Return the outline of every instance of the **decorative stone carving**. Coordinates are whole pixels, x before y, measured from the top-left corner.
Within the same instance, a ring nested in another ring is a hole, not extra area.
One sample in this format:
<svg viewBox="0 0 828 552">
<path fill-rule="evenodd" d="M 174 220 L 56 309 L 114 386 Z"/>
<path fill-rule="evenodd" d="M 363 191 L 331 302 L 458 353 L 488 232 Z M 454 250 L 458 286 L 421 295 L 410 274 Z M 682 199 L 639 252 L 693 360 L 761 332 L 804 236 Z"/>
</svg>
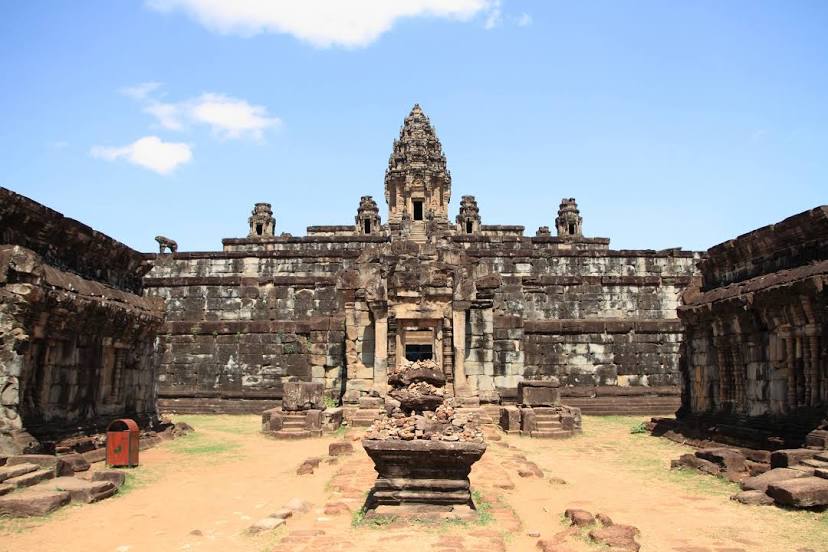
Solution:
<svg viewBox="0 0 828 552">
<path fill-rule="evenodd" d="M 248 238 L 256 238 L 273 237 L 275 233 L 275 221 L 270 203 L 256 203 L 248 220 L 250 227 Z"/>
<path fill-rule="evenodd" d="M 556 223 L 558 237 L 563 238 L 578 238 L 582 237 L 582 219 L 575 198 L 562 198 L 555 223 Z"/>
<path fill-rule="evenodd" d="M 401 224 L 406 213 L 413 222 L 432 220 L 448 221 L 448 206 L 451 196 L 451 175 L 446 166 L 446 159 L 440 142 L 428 118 L 417 103 L 415 105 L 405 120 L 399 138 L 395 140 L 385 176 L 385 197 L 389 210 L 388 223 Z"/>
<path fill-rule="evenodd" d="M 471 234 L 475 234 L 479 233 L 481 224 L 481 218 L 479 214 L 479 209 L 475 197 L 471 195 L 462 196 L 459 213 L 455 219 L 459 227 L 458 230 L 460 233 Z"/>
<path fill-rule="evenodd" d="M 169 249 L 170 253 L 177 253 L 177 242 L 164 236 L 159 235 L 154 238 L 159 243 L 159 254 L 164 254 L 166 249 Z"/>
<path fill-rule="evenodd" d="M 381 233 L 381 221 L 378 206 L 371 196 L 361 196 L 360 202 L 355 220 L 356 224 L 356 233 L 363 235 L 376 235 Z"/>
</svg>

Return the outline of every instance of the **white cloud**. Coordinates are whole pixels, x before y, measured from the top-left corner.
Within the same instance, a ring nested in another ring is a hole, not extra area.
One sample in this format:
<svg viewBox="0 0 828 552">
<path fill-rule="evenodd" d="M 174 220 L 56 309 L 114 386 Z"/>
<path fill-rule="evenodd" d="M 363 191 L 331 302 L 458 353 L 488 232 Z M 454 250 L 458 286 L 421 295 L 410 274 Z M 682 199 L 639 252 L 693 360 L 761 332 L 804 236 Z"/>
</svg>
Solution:
<svg viewBox="0 0 828 552">
<path fill-rule="evenodd" d="M 523 27 L 527 26 L 531 24 L 533 20 L 531 16 L 528 13 L 524 12 L 515 18 L 515 24 L 518 26 Z"/>
<path fill-rule="evenodd" d="M 496 19 L 500 19 L 499 0 L 231 0 L 145 0 L 151 9 L 166 13 L 182 10 L 209 29 L 222 33 L 249 36 L 264 32 L 286 33 L 319 47 L 339 46 L 352 47 L 366 46 L 388 31 L 398 19 L 427 16 L 466 21 L 481 13 L 497 12 Z"/>
<path fill-rule="evenodd" d="M 214 134 L 222 138 L 233 139 L 249 137 L 257 140 L 261 139 L 265 130 L 281 125 L 282 121 L 277 117 L 270 115 L 266 107 L 249 103 L 245 100 L 217 93 L 205 93 L 195 98 L 178 102 L 162 102 L 153 97 L 153 93 L 161 86 L 157 83 L 151 83 L 156 86 L 148 88 L 141 84 L 124 90 L 140 90 L 141 94 L 127 94 L 144 104 L 143 111 L 153 116 L 164 129 L 178 131 L 185 130 L 194 124 L 206 124 Z"/>
<path fill-rule="evenodd" d="M 188 104 L 188 114 L 195 121 L 209 125 L 214 133 L 224 138 L 239 138 L 247 135 L 256 139 L 260 139 L 264 130 L 281 124 L 281 119 L 269 116 L 266 107 L 252 105 L 243 100 L 236 99 L 219 94 L 207 93 Z"/>
<path fill-rule="evenodd" d="M 146 136 L 126 146 L 120 147 L 96 146 L 91 149 L 90 153 L 93 157 L 113 161 L 120 159 L 124 159 L 131 163 L 151 170 L 163 175 L 169 174 L 178 167 L 192 160 L 192 150 L 189 144 L 165 142 L 156 136 Z"/>
<path fill-rule="evenodd" d="M 121 90 L 121 93 L 136 100 L 144 100 L 162 85 L 158 82 L 145 82 L 130 87 L 126 87 Z"/>
<path fill-rule="evenodd" d="M 500 4 L 501 4 L 500 0 L 494 0 L 494 1 L 487 15 L 486 19 L 484 23 L 484 27 L 486 30 L 490 30 L 500 25 L 502 21 L 502 17 Z"/>
</svg>

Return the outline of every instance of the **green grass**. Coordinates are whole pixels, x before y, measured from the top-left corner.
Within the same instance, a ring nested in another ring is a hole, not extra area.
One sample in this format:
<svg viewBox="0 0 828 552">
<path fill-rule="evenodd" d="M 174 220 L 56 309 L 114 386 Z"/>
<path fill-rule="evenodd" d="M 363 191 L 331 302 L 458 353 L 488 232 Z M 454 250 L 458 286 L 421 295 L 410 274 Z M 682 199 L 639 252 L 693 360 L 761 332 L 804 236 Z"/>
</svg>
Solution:
<svg viewBox="0 0 828 552">
<path fill-rule="evenodd" d="M 193 427 L 197 433 L 201 430 L 206 430 L 215 431 L 237 435 L 250 435 L 259 433 L 261 430 L 261 416 L 245 414 L 239 415 L 180 415 L 176 414 L 173 418 L 175 422 L 183 422 L 187 423 Z"/>
<path fill-rule="evenodd" d="M 221 456 L 240 448 L 240 444 L 234 441 L 227 440 L 223 440 L 200 433 L 195 432 L 169 442 L 167 446 L 174 453 L 186 455 L 209 456 Z"/>
</svg>

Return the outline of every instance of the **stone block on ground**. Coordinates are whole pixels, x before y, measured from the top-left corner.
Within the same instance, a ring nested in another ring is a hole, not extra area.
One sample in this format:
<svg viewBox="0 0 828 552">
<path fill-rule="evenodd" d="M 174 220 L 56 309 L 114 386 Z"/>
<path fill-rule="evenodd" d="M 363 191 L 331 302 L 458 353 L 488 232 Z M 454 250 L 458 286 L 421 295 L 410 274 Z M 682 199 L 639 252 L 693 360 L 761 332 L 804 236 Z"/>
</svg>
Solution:
<svg viewBox="0 0 828 552">
<path fill-rule="evenodd" d="M 289 510 L 294 513 L 305 513 L 309 511 L 313 506 L 312 504 L 299 498 L 291 498 L 282 508 Z"/>
<path fill-rule="evenodd" d="M 521 410 L 515 406 L 505 406 L 500 408 L 500 426 L 507 434 L 515 434 L 520 432 L 521 428 Z"/>
<path fill-rule="evenodd" d="M 15 478 L 38 470 L 39 466 L 35 464 L 25 463 L 15 465 L 0 467 L 0 483 L 12 478 Z"/>
<path fill-rule="evenodd" d="M 769 485 L 766 492 L 770 496 L 778 503 L 783 505 L 802 508 L 828 505 L 828 479 L 824 479 L 819 477 L 804 477 L 800 478 L 777 482 Z"/>
<path fill-rule="evenodd" d="M 92 473 L 92 481 L 110 481 L 116 488 L 120 488 L 126 481 L 126 475 L 124 472 L 115 470 L 103 470 Z"/>
<path fill-rule="evenodd" d="M 5 481 L 6 484 L 13 485 L 18 488 L 30 487 L 39 483 L 55 477 L 54 472 L 50 469 L 38 469 L 38 470 L 31 472 L 12 478 L 10 478 Z"/>
<path fill-rule="evenodd" d="M 594 516 L 588 511 L 580 509 L 567 509 L 564 514 L 565 517 L 570 520 L 571 524 L 578 527 L 585 527 L 594 525 L 596 521 Z"/>
<path fill-rule="evenodd" d="M 728 448 L 710 448 L 699 450 L 695 452 L 695 457 L 715 463 L 724 471 L 732 473 L 737 472 L 742 472 L 746 470 L 745 463 L 746 459 L 744 455 L 737 450 Z"/>
<path fill-rule="evenodd" d="M 333 408 L 328 408 L 322 411 L 321 417 L 322 417 L 321 421 L 322 429 L 331 432 L 336 431 L 342 425 L 344 414 L 344 409 L 341 407 L 335 407 Z"/>
<path fill-rule="evenodd" d="M 811 449 L 781 449 L 783 450 L 772 451 L 770 461 L 772 468 L 791 467 L 800 464 L 803 460 L 813 458 L 819 451 Z"/>
<path fill-rule="evenodd" d="M 671 461 L 671 469 L 682 468 L 690 468 L 698 470 L 711 475 L 719 475 L 721 471 L 720 467 L 711 461 L 700 458 L 691 453 L 687 453 L 682 455 L 679 459 Z"/>
<path fill-rule="evenodd" d="M 774 499 L 769 496 L 764 492 L 760 490 L 746 490 L 748 491 L 743 491 L 731 496 L 731 500 L 733 500 L 748 505 L 769 505 L 774 503 Z"/>
<path fill-rule="evenodd" d="M 13 485 L 2 483 L 0 483 L 0 496 L 6 495 L 7 494 L 15 490 L 17 488 Z"/>
<path fill-rule="evenodd" d="M 81 472 L 86 471 L 90 469 L 90 464 L 81 454 L 77 453 L 72 453 L 70 454 L 60 455 L 59 458 L 69 463 L 72 468 L 73 472 Z"/>
<path fill-rule="evenodd" d="M 635 540 L 635 536 L 640 533 L 636 527 L 624 525 L 612 525 L 606 527 L 590 530 L 589 536 L 592 541 L 608 546 L 612 551 L 625 551 L 638 552 L 640 548 L 640 544 Z"/>
<path fill-rule="evenodd" d="M 788 468 L 775 468 L 757 476 L 747 478 L 741 482 L 741 488 L 746 491 L 751 490 L 756 490 L 765 492 L 770 484 L 791 479 L 805 477 L 808 475 L 800 471 Z"/>
<path fill-rule="evenodd" d="M 71 499 L 69 492 L 35 489 L 26 489 L 0 497 L 0 515 L 5 515 L 13 517 L 43 516 L 69 503 Z"/>
<path fill-rule="evenodd" d="M 90 481 L 74 477 L 58 477 L 40 486 L 41 488 L 59 491 L 64 491 L 69 493 L 72 501 L 76 502 L 89 503 L 96 502 L 114 495 L 117 491 L 116 485 L 109 481 Z"/>
<path fill-rule="evenodd" d="M 285 519 L 271 517 L 267 517 L 257 521 L 246 530 L 250 534 L 256 534 L 261 532 L 273 530 L 285 524 Z"/>
<path fill-rule="evenodd" d="M 329 456 L 337 456 L 351 454 L 355 451 L 352 443 L 345 441 L 337 441 L 329 444 Z"/>
<path fill-rule="evenodd" d="M 323 384 L 310 382 L 285 382 L 283 386 L 282 409 L 286 411 L 294 411 L 314 409 L 320 410 L 324 410 L 323 391 Z"/>
<path fill-rule="evenodd" d="M 70 463 L 57 456 L 36 454 L 27 454 L 12 456 L 7 459 L 6 466 L 12 466 L 20 464 L 35 464 L 44 469 L 51 469 L 56 477 L 63 476 L 70 476 L 75 473 Z"/>
</svg>

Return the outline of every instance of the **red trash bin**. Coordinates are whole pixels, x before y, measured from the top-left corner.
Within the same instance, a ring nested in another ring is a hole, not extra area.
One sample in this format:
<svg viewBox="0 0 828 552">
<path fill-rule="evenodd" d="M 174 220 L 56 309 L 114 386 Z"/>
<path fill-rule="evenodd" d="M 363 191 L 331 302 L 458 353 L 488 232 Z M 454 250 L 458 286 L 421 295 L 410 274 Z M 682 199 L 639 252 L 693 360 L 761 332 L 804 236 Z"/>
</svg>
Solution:
<svg viewBox="0 0 828 552">
<path fill-rule="evenodd" d="M 109 425 L 107 430 L 106 461 L 107 465 L 115 467 L 125 466 L 132 467 L 138 466 L 139 442 L 139 428 L 135 421 L 128 419 L 119 419 L 114 421 Z"/>
</svg>

